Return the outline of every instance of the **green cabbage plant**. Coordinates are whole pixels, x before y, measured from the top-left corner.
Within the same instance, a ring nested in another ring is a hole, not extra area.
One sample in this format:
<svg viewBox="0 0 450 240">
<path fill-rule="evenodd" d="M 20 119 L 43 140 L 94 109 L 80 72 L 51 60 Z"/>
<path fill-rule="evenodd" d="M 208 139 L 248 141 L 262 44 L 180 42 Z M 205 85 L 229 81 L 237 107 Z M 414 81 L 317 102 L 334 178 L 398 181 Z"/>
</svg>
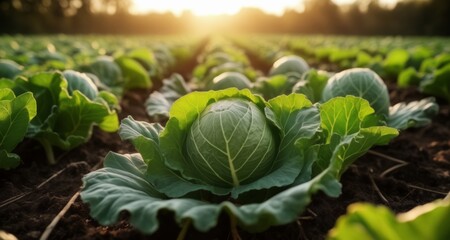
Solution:
<svg viewBox="0 0 450 240">
<path fill-rule="evenodd" d="M 389 209 L 384 206 L 376 206 L 372 204 L 364 203 L 357 203 L 353 204 L 348 207 L 348 213 L 339 218 L 335 227 L 330 231 L 327 239 L 332 240 L 363 240 L 367 239 L 374 240 L 420 239 L 446 240 L 450 238 L 450 232 L 449 228 L 450 222 L 450 194 L 444 199 L 440 199 L 416 207 L 407 212 L 396 215 Z"/>
<path fill-rule="evenodd" d="M 375 113 L 383 118 L 389 126 L 402 130 L 407 128 L 424 126 L 431 122 L 431 118 L 437 114 L 439 110 L 439 106 L 435 102 L 433 97 L 407 103 L 401 102 L 391 107 L 390 102 L 388 89 L 383 80 L 373 71 L 367 68 L 353 68 L 347 70 L 341 71 L 330 78 L 323 89 L 322 96 L 322 101 L 326 101 L 337 96 L 342 96 L 351 95 L 360 97 L 368 100 Z"/>
<path fill-rule="evenodd" d="M 220 90 L 233 87 L 240 89 L 248 88 L 248 89 L 252 88 L 252 82 L 243 74 L 239 72 L 224 72 L 213 78 L 213 84 L 211 88 L 211 90 Z"/>
<path fill-rule="evenodd" d="M 424 79 L 424 80 L 420 82 L 420 86 L 419 88 L 421 92 L 444 99 L 450 103 L 450 64 L 448 64 L 443 67 L 434 71 L 432 74 L 428 74 Z"/>
<path fill-rule="evenodd" d="M 17 145 L 22 141 L 26 134 L 29 122 L 36 116 L 36 101 L 31 92 L 24 93 L 16 97 L 13 91 L 8 88 L 0 88 L 0 169 L 6 169 L 6 170 L 17 167 L 20 163 L 20 156 L 12 152 Z"/>
<path fill-rule="evenodd" d="M 36 117 L 31 120 L 25 137 L 37 140 L 43 147 L 46 153 L 47 159 L 50 164 L 56 163 L 53 148 L 54 146 L 67 151 L 72 149 L 88 141 L 92 134 L 93 128 L 96 124 L 102 131 L 112 132 L 117 131 L 119 124 L 117 113 L 114 108 L 118 105 L 118 101 L 111 93 L 98 90 L 89 77 L 84 74 L 70 70 L 67 70 L 62 73 L 56 72 L 46 72 L 35 74 L 28 78 L 20 77 L 13 80 L 5 79 L 0 79 L 0 86 L 7 86 L 14 91 L 16 95 L 27 92 L 31 92 L 36 100 L 37 110 Z"/>
<path fill-rule="evenodd" d="M 104 168 L 90 173 L 83 178 L 84 185 L 81 194 L 81 199 L 91 207 L 90 215 L 102 225 L 110 225 L 118 221 L 121 212 L 128 211 L 131 224 L 144 233 L 151 234 L 159 228 L 159 212 L 172 212 L 175 222 L 186 229 L 191 225 L 203 233 L 217 225 L 221 214 L 228 215 L 233 233 L 237 227 L 250 232 L 262 232 L 271 226 L 286 224 L 295 220 L 311 201 L 311 196 L 320 190 L 333 197 L 337 197 L 341 190 L 340 177 L 349 165 L 374 145 L 386 144 L 398 134 L 398 130 L 383 125 L 366 100 L 352 96 L 334 98 L 322 104 L 313 104 L 302 94 L 281 95 L 268 101 L 246 89 L 231 88 L 226 90 L 189 93 L 176 101 L 170 111 L 170 117 L 165 127 L 155 123 L 136 121 L 129 117 L 122 121 L 119 133 L 122 139 L 131 141 L 139 153 L 127 154 L 109 153 L 104 160 Z M 185 231 L 180 232 L 181 240 Z"/>
<path fill-rule="evenodd" d="M 309 66 L 305 60 L 302 57 L 294 55 L 289 55 L 291 56 L 284 56 L 275 61 L 269 72 L 269 75 L 272 76 L 282 74 L 292 74 L 296 73 L 300 76 L 309 70 Z"/>
<path fill-rule="evenodd" d="M 20 74 L 22 72 L 23 68 L 24 67 L 15 62 L 9 59 L 0 59 L 0 78 L 13 78 Z"/>
<path fill-rule="evenodd" d="M 294 86 L 306 76 L 310 70 L 309 66 L 304 59 L 298 56 L 292 55 L 288 55 L 280 58 L 274 62 L 269 72 L 269 76 L 263 77 L 258 78 L 253 87 L 254 92 L 262 95 L 266 99 L 270 99 L 282 94 L 287 94 L 291 93 Z"/>
</svg>

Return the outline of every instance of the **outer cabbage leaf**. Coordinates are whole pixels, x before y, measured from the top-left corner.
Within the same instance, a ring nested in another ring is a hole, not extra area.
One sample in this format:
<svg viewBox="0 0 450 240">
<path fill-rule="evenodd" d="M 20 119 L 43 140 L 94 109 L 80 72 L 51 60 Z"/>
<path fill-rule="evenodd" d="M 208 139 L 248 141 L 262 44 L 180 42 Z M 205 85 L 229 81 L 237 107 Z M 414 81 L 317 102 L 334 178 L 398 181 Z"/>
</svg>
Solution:
<svg viewBox="0 0 450 240">
<path fill-rule="evenodd" d="M 389 108 L 389 116 L 387 120 L 388 126 L 393 127 L 397 129 L 402 130 L 412 127 L 421 127 L 427 125 L 431 123 L 431 118 L 439 113 L 439 104 L 435 103 L 435 99 L 431 97 L 432 98 L 426 98 L 419 101 L 413 101 L 407 104 L 403 102 L 397 104 Z"/>
<path fill-rule="evenodd" d="M 156 68 L 157 64 L 157 62 L 153 53 L 150 49 L 144 48 L 138 48 L 134 49 L 130 52 L 125 55 L 136 60 L 148 71 L 154 71 L 157 69 L 153 69 L 151 68 Z"/>
<path fill-rule="evenodd" d="M 326 190 L 327 194 L 336 197 L 339 192 L 339 184 L 325 172 L 308 182 L 286 190 L 274 196 L 262 203 L 248 204 L 239 206 L 227 201 L 216 204 L 190 198 L 168 199 L 156 191 L 155 187 L 148 181 L 144 162 L 138 154 L 128 155 L 121 155 L 114 153 L 109 153 L 105 159 L 105 168 L 98 170 L 87 175 L 83 178 L 84 185 L 81 194 L 82 200 L 90 205 L 91 216 L 104 225 L 110 225 L 116 223 L 122 210 L 130 213 L 130 223 L 142 232 L 150 234 L 156 231 L 159 226 L 158 215 L 159 211 L 170 211 L 174 213 L 174 217 L 179 226 L 190 220 L 197 230 L 205 232 L 217 225 L 220 214 L 224 212 L 237 220 L 237 225 L 246 230 L 256 232 L 265 230 L 271 226 L 286 224 L 292 221 L 304 210 L 311 200 L 311 195 L 319 190 Z"/>
<path fill-rule="evenodd" d="M 349 206 L 347 214 L 339 218 L 335 227 L 329 233 L 328 239 L 333 240 L 338 240 L 342 239 L 349 240 L 355 239 L 362 240 L 378 240 L 417 239 L 422 239 L 445 240 L 450 238 L 450 232 L 448 228 L 450 221 L 450 201 L 448 200 L 439 200 L 419 206 L 405 213 L 402 213 L 395 216 L 394 213 L 384 206 L 375 206 L 371 204 L 363 203 L 356 203 Z"/>
<path fill-rule="evenodd" d="M 420 83 L 420 91 L 424 92 L 424 93 L 428 94 L 445 99 L 450 103 L 450 64 L 449 64 L 439 69 L 438 69 L 429 77 L 424 80 Z"/>
<path fill-rule="evenodd" d="M 154 91 L 156 92 L 151 93 L 145 102 L 146 112 L 152 119 L 159 122 L 162 121 L 166 120 L 169 118 L 169 114 L 170 108 L 174 102 L 170 102 L 161 92 L 157 91 Z"/>
<path fill-rule="evenodd" d="M 24 67 L 11 60 L 7 59 L 0 59 L 0 78 L 9 78 L 11 79 L 15 77 L 21 73 L 23 68 Z"/>
<path fill-rule="evenodd" d="M 178 74 L 174 74 L 169 78 L 163 80 L 163 85 L 158 92 L 157 90 L 151 94 L 146 101 L 145 105 L 147 114 L 153 118 L 157 121 L 162 121 L 168 119 L 169 115 L 170 108 L 174 101 L 192 91 L 187 85 L 184 80 L 182 76 Z"/>
<path fill-rule="evenodd" d="M 152 88 L 153 84 L 148 73 L 144 67 L 137 61 L 131 58 L 127 57 L 121 57 L 115 60 L 115 61 L 120 67 L 122 71 L 123 75 L 124 83 L 123 87 L 126 89 L 140 88 L 145 89 Z"/>
<path fill-rule="evenodd" d="M 82 67 L 82 70 L 94 74 L 99 79 L 101 83 L 105 85 L 113 91 L 116 95 L 121 96 L 123 91 L 123 82 L 122 71 L 118 64 L 117 64 L 112 57 L 106 56 L 102 56 L 97 58 L 94 62 L 87 66 Z"/>
<path fill-rule="evenodd" d="M 142 155 L 144 160 L 150 161 L 154 161 L 161 158 L 161 154 L 159 148 L 159 133 L 164 129 L 161 125 L 157 123 L 149 123 L 141 121 L 136 121 L 130 116 L 122 120 L 121 126 L 119 130 L 119 134 L 122 140 L 130 140 L 138 151 Z M 145 163 L 149 164 L 148 162 Z"/>
<path fill-rule="evenodd" d="M 320 106 L 321 122 L 322 129 L 326 139 L 326 143 L 320 147 L 318 151 L 317 160 L 314 165 L 314 174 L 318 174 L 327 168 L 332 163 L 339 164 L 332 167 L 338 179 L 351 163 L 368 151 L 371 146 L 387 144 L 390 140 L 398 135 L 398 130 L 385 126 L 380 126 L 380 121 L 369 104 L 367 100 L 352 96 L 345 97 L 336 97 Z M 338 159 L 333 161 L 333 156 Z"/>
<path fill-rule="evenodd" d="M 421 76 L 414 67 L 410 67 L 400 72 L 400 73 L 397 79 L 397 83 L 398 87 L 418 86 L 419 85 L 422 78 Z"/>
<path fill-rule="evenodd" d="M 312 102 L 319 102 L 321 99 L 323 90 L 327 82 L 330 77 L 330 73 L 323 71 L 318 71 L 315 69 L 311 69 L 303 75 L 302 79 L 293 86 L 292 92 L 299 93 L 306 95 Z"/>
<path fill-rule="evenodd" d="M 281 74 L 268 77 L 269 78 L 263 77 L 259 78 L 255 83 L 253 89 L 256 92 L 262 95 L 266 99 L 270 99 L 283 94 L 290 94 L 292 91 L 294 85 L 301 79 L 301 75 L 295 72 L 285 75 Z"/>
<path fill-rule="evenodd" d="M 30 120 L 36 116 L 36 102 L 31 92 L 24 93 L 16 97 L 13 91 L 7 88 L 5 88 L 0 90 L 0 169 L 6 169 L 6 170 L 17 167 L 20 162 L 20 158 L 18 155 L 10 152 L 24 139 Z"/>
<path fill-rule="evenodd" d="M 92 134 L 93 126 L 97 125 L 104 131 L 109 132 L 113 132 L 117 130 L 119 125 L 117 114 L 106 106 L 100 103 L 93 102 L 76 90 L 70 98 L 61 99 L 58 110 L 53 113 L 54 115 L 49 118 L 49 126 L 40 126 L 39 131 L 28 135 L 29 137 L 37 139 L 41 142 L 47 142 L 64 150 L 70 150 L 89 140 Z"/>
<path fill-rule="evenodd" d="M 391 51 L 390 51 L 386 57 L 386 58 L 383 63 L 383 67 L 386 72 L 386 73 L 390 74 L 397 75 L 404 69 L 410 58 L 409 52 L 404 49 L 395 49 Z"/>
<path fill-rule="evenodd" d="M 66 70 L 62 73 L 68 83 L 68 91 L 71 95 L 74 90 L 78 90 L 91 100 L 95 99 L 98 95 L 98 91 L 97 87 L 91 79 L 85 74 L 71 70 Z"/>
</svg>

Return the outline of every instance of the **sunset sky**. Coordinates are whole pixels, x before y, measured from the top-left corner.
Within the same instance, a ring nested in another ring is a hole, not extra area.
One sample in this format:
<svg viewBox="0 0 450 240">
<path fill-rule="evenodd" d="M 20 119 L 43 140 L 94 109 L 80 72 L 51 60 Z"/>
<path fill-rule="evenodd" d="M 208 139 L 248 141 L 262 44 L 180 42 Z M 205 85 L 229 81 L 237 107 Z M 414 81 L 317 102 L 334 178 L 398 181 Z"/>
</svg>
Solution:
<svg viewBox="0 0 450 240">
<path fill-rule="evenodd" d="M 301 11 L 303 8 L 302 0 L 188 0 L 168 0 L 160 1 L 138 0 L 134 0 L 134 5 L 132 9 L 132 13 L 161 12 L 171 12 L 178 15 L 187 10 L 198 16 L 216 15 L 223 14 L 235 14 L 243 7 L 254 7 L 259 8 L 268 13 L 279 15 L 281 15 L 285 9 L 293 9 Z M 354 2 L 356 0 L 332 0 L 338 4 L 345 4 Z M 398 0 L 380 0 L 380 4 L 394 4 Z"/>
</svg>

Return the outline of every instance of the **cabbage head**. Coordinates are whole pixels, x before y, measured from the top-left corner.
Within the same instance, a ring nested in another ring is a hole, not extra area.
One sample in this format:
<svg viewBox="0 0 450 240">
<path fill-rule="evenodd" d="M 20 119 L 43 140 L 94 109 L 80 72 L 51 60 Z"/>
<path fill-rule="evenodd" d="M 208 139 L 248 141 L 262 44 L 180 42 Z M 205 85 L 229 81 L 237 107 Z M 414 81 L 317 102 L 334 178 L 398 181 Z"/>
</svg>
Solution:
<svg viewBox="0 0 450 240">
<path fill-rule="evenodd" d="M 122 139 L 131 141 L 139 153 L 131 154 L 110 153 L 105 157 L 104 168 L 90 173 L 83 178 L 84 185 L 81 194 L 82 201 L 90 205 L 91 216 L 104 226 L 117 222 L 122 211 L 128 211 L 130 224 L 146 234 L 154 233 L 160 225 L 159 213 L 170 212 L 177 224 L 185 228 L 191 226 L 200 231 L 205 232 L 218 225 L 220 216 L 229 216 L 231 232 L 236 232 L 236 227 L 251 232 L 261 232 L 272 226 L 293 222 L 307 207 L 313 194 L 320 190 L 329 196 L 336 197 L 340 194 L 340 177 L 349 165 L 374 145 L 385 144 L 398 134 L 397 130 L 383 125 L 366 100 L 354 96 L 338 97 L 322 104 L 312 104 L 303 94 L 282 95 L 266 101 L 260 95 L 255 95 L 248 89 L 229 88 L 221 91 L 192 92 L 176 100 L 170 110 L 169 119 L 164 127 L 159 124 L 136 121 L 130 117 L 123 119 L 119 132 Z"/>
<path fill-rule="evenodd" d="M 390 100 L 388 90 L 386 85 L 380 77 L 373 70 L 366 68 L 354 68 L 339 72 L 329 79 L 324 88 L 322 94 L 322 101 L 327 101 L 335 97 L 351 95 L 360 97 L 367 100 L 378 115 L 386 122 L 388 126 L 401 130 L 413 127 L 421 127 L 431 123 L 431 119 L 439 112 L 439 107 L 434 98 L 432 97 L 407 103 L 403 102 L 398 103 L 390 107 Z"/>
<path fill-rule="evenodd" d="M 213 83 L 213 84 L 211 88 L 213 90 L 220 90 L 228 88 L 235 87 L 239 89 L 250 88 L 252 87 L 252 84 L 250 80 L 243 74 L 239 72 L 224 72 L 212 79 Z"/>
<path fill-rule="evenodd" d="M 342 71 L 336 74 L 329 79 L 322 93 L 322 99 L 325 101 L 337 96 L 342 96 L 351 95 L 361 97 L 369 101 L 370 104 L 377 114 L 381 114 L 388 118 L 389 113 L 390 101 L 388 90 L 384 82 L 379 75 L 370 69 L 366 68 L 354 68 Z"/>
<path fill-rule="evenodd" d="M 275 61 L 269 72 L 269 75 L 272 76 L 276 75 L 295 74 L 299 76 L 301 76 L 310 69 L 308 64 L 302 57 L 294 55 L 289 55 L 291 56 L 284 56 Z"/>
<path fill-rule="evenodd" d="M 214 186 L 232 187 L 251 182 L 263 176 L 271 167 L 274 159 L 276 147 L 275 140 L 271 131 L 270 126 L 263 113 L 253 102 L 236 99 L 225 99 L 209 105 L 193 123 L 187 134 L 186 145 L 186 150 L 188 157 L 200 174 L 199 176 L 204 182 Z"/>
</svg>

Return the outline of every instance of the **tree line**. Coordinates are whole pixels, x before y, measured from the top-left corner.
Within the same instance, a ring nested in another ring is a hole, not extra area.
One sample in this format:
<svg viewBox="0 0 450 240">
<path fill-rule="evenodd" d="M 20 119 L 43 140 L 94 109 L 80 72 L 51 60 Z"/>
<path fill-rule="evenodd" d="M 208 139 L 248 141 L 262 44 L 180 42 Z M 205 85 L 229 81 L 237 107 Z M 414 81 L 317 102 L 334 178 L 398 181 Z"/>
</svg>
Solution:
<svg viewBox="0 0 450 240">
<path fill-rule="evenodd" d="M 132 15 L 129 11 L 132 5 L 131 0 L 0 0 L 0 34 L 49 34 L 54 33 L 77 34 L 165 34 L 188 33 L 194 31 L 205 23 L 214 24 L 213 30 L 223 32 L 270 33 L 366 35 L 403 35 L 450 36 L 450 0 L 401 0 L 392 8 L 383 7 L 377 0 L 357 0 L 353 4 L 344 6 L 336 5 L 332 0 L 306 0 L 303 13 L 288 9 L 282 16 L 271 15 L 255 8 L 246 8 L 232 16 L 226 15 L 214 18 L 198 17 L 189 12 L 185 12 L 180 16 L 176 16 L 171 13 L 151 13 L 143 15 Z"/>
</svg>

